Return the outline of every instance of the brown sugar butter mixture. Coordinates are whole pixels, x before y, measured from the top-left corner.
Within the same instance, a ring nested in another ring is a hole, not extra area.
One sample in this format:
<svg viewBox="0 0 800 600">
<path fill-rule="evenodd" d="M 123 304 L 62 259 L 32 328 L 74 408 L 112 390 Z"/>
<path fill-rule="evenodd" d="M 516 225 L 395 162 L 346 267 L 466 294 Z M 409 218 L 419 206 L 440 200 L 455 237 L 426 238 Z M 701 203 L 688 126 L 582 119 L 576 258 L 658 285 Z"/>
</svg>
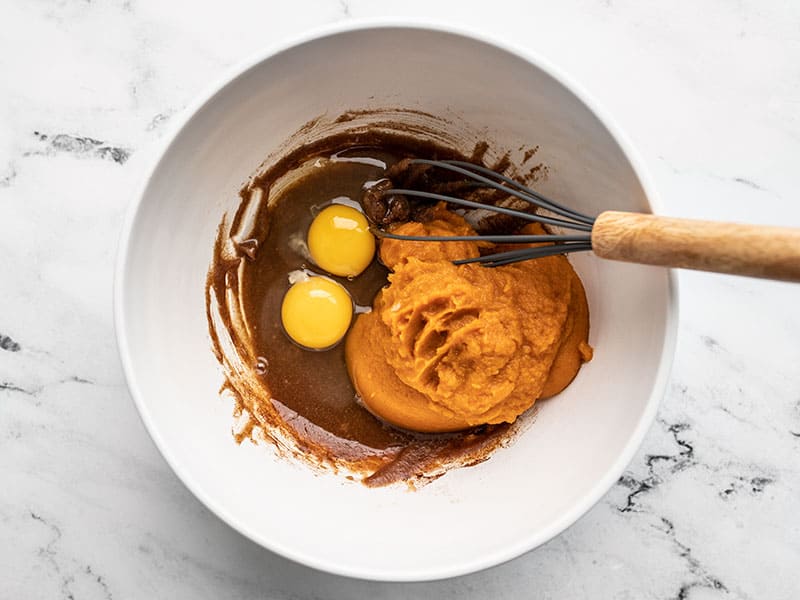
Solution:
<svg viewBox="0 0 800 600">
<path fill-rule="evenodd" d="M 402 197 L 383 197 L 363 191 L 387 178 L 397 187 L 413 187 L 498 202 L 504 197 L 467 187 L 447 174 L 406 166 L 405 157 L 464 158 L 453 151 L 400 135 L 343 136 L 295 151 L 249 184 L 229 231 L 248 216 L 255 225 L 245 241 L 221 227 L 207 284 L 207 307 L 213 348 L 226 374 L 225 388 L 234 396 L 239 422 L 236 437 L 268 440 L 280 451 L 317 467 L 341 469 L 372 487 L 403 481 L 413 486 L 439 476 L 451 468 L 479 463 L 514 436 L 516 417 L 531 407 L 536 399 L 555 395 L 568 385 L 592 350 L 587 344 L 589 317 L 583 286 L 565 256 L 555 256 L 492 269 L 474 265 L 453 265 L 451 260 L 499 250 L 467 242 L 414 242 L 382 240 L 375 260 L 355 278 L 330 277 L 346 287 L 358 313 L 344 342 L 324 351 L 308 351 L 289 340 L 281 324 L 281 304 L 292 272 L 307 270 L 325 275 L 310 259 L 304 238 L 315 215 L 332 202 L 363 205 L 369 219 L 398 233 L 436 235 L 475 233 L 473 227 L 443 204 L 412 203 Z M 524 224 L 491 214 L 476 225 L 480 232 L 519 232 Z M 268 198 L 274 182 L 296 168 L 303 174 L 254 209 L 246 200 L 256 193 Z M 479 146 L 470 160 L 480 163 L 485 146 Z M 541 232 L 535 224 L 526 226 L 526 232 Z"/>
</svg>

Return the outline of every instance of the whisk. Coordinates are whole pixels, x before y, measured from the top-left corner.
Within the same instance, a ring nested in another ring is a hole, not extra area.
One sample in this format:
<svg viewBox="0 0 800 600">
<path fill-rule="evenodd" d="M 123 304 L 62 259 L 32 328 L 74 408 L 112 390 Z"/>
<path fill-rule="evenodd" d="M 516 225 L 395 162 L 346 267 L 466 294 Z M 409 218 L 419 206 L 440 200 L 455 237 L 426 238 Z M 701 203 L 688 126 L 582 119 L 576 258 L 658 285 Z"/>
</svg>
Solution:
<svg viewBox="0 0 800 600">
<path fill-rule="evenodd" d="M 379 237 L 422 242 L 480 241 L 502 244 L 548 244 L 533 247 L 529 246 L 453 261 L 457 264 L 478 263 L 488 267 L 496 267 L 532 259 L 561 254 L 589 251 L 602 258 L 643 264 L 700 270 L 789 281 L 800 281 L 800 228 L 725 223 L 665 217 L 630 212 L 606 211 L 595 217 L 588 216 L 559 203 L 504 175 L 482 166 L 459 160 L 410 159 L 409 163 L 447 170 L 465 177 L 472 185 L 496 190 L 543 210 L 545 214 L 483 203 L 423 190 L 393 188 L 376 191 L 383 196 L 400 195 L 413 198 L 441 201 L 471 209 L 482 209 L 549 226 L 558 233 L 543 235 L 487 235 L 421 236 L 398 235 L 384 229 L 375 230 Z"/>
</svg>

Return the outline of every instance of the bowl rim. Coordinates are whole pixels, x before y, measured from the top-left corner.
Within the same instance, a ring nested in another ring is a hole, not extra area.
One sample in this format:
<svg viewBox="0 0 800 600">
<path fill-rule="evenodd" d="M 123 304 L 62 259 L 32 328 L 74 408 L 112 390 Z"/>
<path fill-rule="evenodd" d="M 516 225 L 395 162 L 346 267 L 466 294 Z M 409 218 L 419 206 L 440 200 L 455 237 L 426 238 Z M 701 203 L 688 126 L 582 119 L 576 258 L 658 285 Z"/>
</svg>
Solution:
<svg viewBox="0 0 800 600">
<path fill-rule="evenodd" d="M 405 571 L 388 568 L 367 568 L 321 559 L 310 552 L 277 543 L 250 529 L 247 524 L 217 504 L 214 498 L 194 480 L 175 457 L 147 409 L 132 365 L 124 303 L 131 237 L 144 196 L 159 165 L 171 149 L 176 139 L 195 115 L 229 84 L 272 57 L 302 44 L 356 31 L 380 29 L 411 29 L 458 36 L 492 46 L 519 58 L 540 69 L 580 100 L 605 127 L 619 146 L 640 182 L 653 214 L 660 214 L 662 205 L 645 165 L 629 139 L 609 113 L 579 84 L 558 67 L 534 51 L 468 28 L 425 19 L 370 18 L 345 21 L 311 28 L 273 44 L 226 69 L 216 80 L 197 95 L 171 124 L 146 163 L 125 215 L 118 243 L 113 288 L 114 326 L 118 350 L 128 388 L 145 428 L 166 462 L 181 481 L 211 512 L 239 533 L 266 549 L 293 561 L 326 572 L 347 577 L 388 582 L 434 581 L 473 573 L 507 562 L 546 543 L 570 527 L 606 494 L 623 473 L 640 447 L 655 418 L 661 399 L 665 393 L 675 354 L 678 320 L 678 280 L 674 270 L 668 270 L 668 290 L 666 324 L 658 370 L 644 411 L 619 456 L 583 498 L 545 528 L 497 551 L 453 564 Z"/>
</svg>

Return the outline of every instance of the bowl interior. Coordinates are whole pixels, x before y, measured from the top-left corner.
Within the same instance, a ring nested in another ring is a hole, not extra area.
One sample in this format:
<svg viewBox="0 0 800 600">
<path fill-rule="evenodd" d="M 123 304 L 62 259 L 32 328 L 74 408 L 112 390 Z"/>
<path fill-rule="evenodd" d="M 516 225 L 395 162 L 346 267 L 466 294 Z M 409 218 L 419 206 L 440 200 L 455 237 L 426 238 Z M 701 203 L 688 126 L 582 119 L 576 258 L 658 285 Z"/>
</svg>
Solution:
<svg viewBox="0 0 800 600">
<path fill-rule="evenodd" d="M 238 190 L 261 161 L 304 123 L 321 114 L 333 118 L 347 110 L 389 107 L 417 109 L 473 127 L 476 134 L 510 150 L 539 144 L 538 158 L 551 168 L 540 191 L 593 215 L 607 209 L 650 211 L 643 185 L 619 144 L 588 107 L 552 75 L 515 54 L 467 36 L 425 29 L 389 27 L 341 31 L 292 46 L 259 62 L 217 91 L 185 124 L 168 147 L 148 181 L 123 247 L 118 283 L 117 314 L 121 350 L 131 388 L 145 422 L 162 452 L 181 478 L 212 510 L 252 539 L 288 557 L 332 572 L 374 579 L 411 580 L 451 576 L 496 564 L 542 543 L 565 528 L 593 504 L 621 473 L 650 423 L 661 392 L 672 339 L 670 278 L 666 270 L 602 261 L 588 254 L 572 259 L 586 286 L 591 312 L 591 340 L 596 356 L 562 395 L 541 404 L 536 420 L 515 442 L 478 466 L 454 471 L 414 493 L 399 488 L 369 489 L 333 475 L 322 476 L 275 456 L 269 448 L 235 444 L 231 433 L 232 403 L 218 394 L 222 376 L 209 346 L 203 287 L 217 227 L 224 213 L 235 210 Z"/>
</svg>

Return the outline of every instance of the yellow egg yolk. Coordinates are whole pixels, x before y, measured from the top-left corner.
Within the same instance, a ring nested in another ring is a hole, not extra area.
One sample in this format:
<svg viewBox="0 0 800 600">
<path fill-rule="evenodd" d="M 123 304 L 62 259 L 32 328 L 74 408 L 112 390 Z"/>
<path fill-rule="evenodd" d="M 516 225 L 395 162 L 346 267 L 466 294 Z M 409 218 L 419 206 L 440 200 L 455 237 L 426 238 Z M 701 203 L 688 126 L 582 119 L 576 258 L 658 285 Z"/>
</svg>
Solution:
<svg viewBox="0 0 800 600">
<path fill-rule="evenodd" d="M 345 335 L 351 322 L 353 310 L 352 301 L 347 291 L 339 284 L 325 277 L 313 276 L 293 284 L 284 296 L 281 309 L 281 316 L 283 327 L 290 338 L 300 345 L 312 349 L 323 349 L 333 346 Z"/>
<path fill-rule="evenodd" d="M 375 240 L 364 215 L 354 208 L 334 203 L 321 211 L 312 222 L 308 232 L 308 247 L 313 261 L 324 270 L 334 275 L 351 277 L 360 274 L 372 261 L 375 250 Z"/>
</svg>

